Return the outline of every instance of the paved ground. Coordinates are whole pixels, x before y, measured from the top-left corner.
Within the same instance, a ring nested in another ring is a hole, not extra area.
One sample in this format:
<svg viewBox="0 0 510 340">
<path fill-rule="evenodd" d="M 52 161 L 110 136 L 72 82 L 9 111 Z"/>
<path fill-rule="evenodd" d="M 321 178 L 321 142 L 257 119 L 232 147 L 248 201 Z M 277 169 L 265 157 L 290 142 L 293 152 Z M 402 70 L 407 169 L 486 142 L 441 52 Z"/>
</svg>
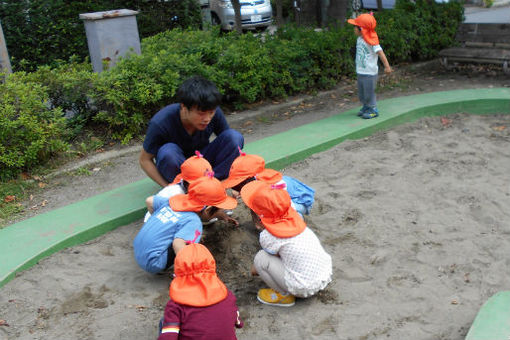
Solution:
<svg viewBox="0 0 510 340">
<path fill-rule="evenodd" d="M 500 0 L 495 2 L 495 6 L 490 8 L 476 7 L 474 6 L 466 7 L 465 12 L 465 23 L 510 23 L 510 0 Z"/>
</svg>

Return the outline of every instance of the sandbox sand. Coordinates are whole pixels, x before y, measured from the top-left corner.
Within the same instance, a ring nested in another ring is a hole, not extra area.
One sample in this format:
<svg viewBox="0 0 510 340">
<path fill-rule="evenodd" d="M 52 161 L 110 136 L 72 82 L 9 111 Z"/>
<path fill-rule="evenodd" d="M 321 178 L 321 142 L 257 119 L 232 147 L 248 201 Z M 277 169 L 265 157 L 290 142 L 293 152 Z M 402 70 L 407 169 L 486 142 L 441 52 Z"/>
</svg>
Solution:
<svg viewBox="0 0 510 340">
<path fill-rule="evenodd" d="M 510 115 L 496 115 L 481 117 L 458 114 L 441 121 L 441 117 L 427 118 L 357 141 L 347 141 L 330 150 L 315 155 L 284 170 L 286 174 L 297 178 L 317 189 L 314 211 L 306 219 L 333 258 L 334 279 L 327 289 L 313 298 L 298 300 L 293 308 L 281 308 L 262 305 L 256 301 L 256 290 L 265 286 L 259 279 L 248 274 L 252 259 L 258 249 L 257 234 L 242 203 L 235 213 L 242 225 L 238 229 L 219 223 L 207 229 L 203 240 L 216 257 L 220 276 L 237 297 L 245 327 L 237 332 L 240 339 L 463 339 L 481 305 L 494 293 L 510 288 Z M 0 327 L 0 339 L 156 339 L 157 324 L 167 300 L 170 277 L 147 274 L 139 269 L 133 259 L 131 243 L 141 225 L 140 220 L 85 244 L 67 249 L 44 260 L 0 289 L 0 318 L 8 323 Z"/>
</svg>

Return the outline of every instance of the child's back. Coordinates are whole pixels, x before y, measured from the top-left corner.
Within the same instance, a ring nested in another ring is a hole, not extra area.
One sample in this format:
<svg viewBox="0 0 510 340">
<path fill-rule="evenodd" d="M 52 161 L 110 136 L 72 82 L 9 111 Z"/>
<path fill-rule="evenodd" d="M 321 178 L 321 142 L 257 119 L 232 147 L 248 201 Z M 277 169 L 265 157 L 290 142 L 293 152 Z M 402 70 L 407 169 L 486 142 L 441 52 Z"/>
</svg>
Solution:
<svg viewBox="0 0 510 340">
<path fill-rule="evenodd" d="M 236 339 L 235 328 L 241 328 L 243 324 L 239 317 L 239 313 L 236 303 L 236 299 L 232 292 L 228 290 L 222 281 L 217 277 L 215 260 L 206 247 L 200 244 L 191 244 L 183 248 L 177 255 L 175 262 L 175 276 L 170 286 L 170 300 L 166 305 L 164 317 L 160 324 L 160 335 L 158 340 L 177 339 L 202 340 L 231 340 Z"/>
</svg>

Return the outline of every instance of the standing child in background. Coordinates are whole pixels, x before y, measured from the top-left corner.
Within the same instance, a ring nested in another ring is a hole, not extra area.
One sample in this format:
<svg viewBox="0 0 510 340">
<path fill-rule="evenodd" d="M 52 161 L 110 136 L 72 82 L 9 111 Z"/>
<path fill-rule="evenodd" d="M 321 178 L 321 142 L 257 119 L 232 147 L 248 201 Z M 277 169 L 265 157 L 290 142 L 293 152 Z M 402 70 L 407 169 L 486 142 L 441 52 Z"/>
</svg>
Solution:
<svg viewBox="0 0 510 340">
<path fill-rule="evenodd" d="M 170 299 L 166 306 L 163 318 L 160 323 L 160 334 L 158 340 L 183 339 L 232 340 L 236 339 L 235 328 L 243 328 L 243 323 L 240 318 L 235 296 L 216 275 L 216 264 L 212 255 L 206 247 L 200 244 L 191 244 L 184 247 L 176 256 L 174 270 L 174 277 L 171 283 L 169 291 Z"/>
<path fill-rule="evenodd" d="M 353 19 L 348 19 L 348 23 L 354 25 L 354 33 L 358 36 L 356 46 L 356 68 L 359 99 L 363 105 L 357 116 L 367 119 L 375 118 L 379 115 L 376 103 L 376 96 L 375 92 L 377 83 L 378 69 L 377 61 L 379 57 L 384 65 L 384 73 L 391 73 L 392 70 L 384 53 L 379 43 L 378 35 L 375 31 L 376 21 L 373 15 L 364 13 Z"/>
<path fill-rule="evenodd" d="M 248 183 L 254 180 L 259 180 L 271 184 L 283 184 L 291 198 L 291 205 L 302 216 L 310 213 L 314 200 L 315 190 L 296 179 L 289 176 L 284 176 L 279 172 L 273 169 L 265 168 L 265 160 L 260 156 L 251 154 L 247 154 L 239 150 L 240 154 L 233 162 L 229 172 L 229 176 L 222 183 L 225 188 L 232 188 L 233 197 L 237 197 L 243 186 Z"/>
<path fill-rule="evenodd" d="M 159 273 L 172 266 L 176 255 L 188 242 L 199 242 L 202 232 L 202 225 L 200 214 L 209 206 L 225 209 L 234 209 L 237 205 L 237 201 L 227 195 L 224 189 L 212 172 L 208 175 L 200 178 L 190 183 L 188 194 L 175 195 L 168 199 L 161 197 L 153 197 L 151 201 L 154 212 L 137 234 L 133 242 L 133 246 L 135 259 L 141 268 L 151 273 Z M 237 225 L 237 221 L 231 219 L 231 222 Z"/>
<path fill-rule="evenodd" d="M 245 203 L 259 219 L 259 226 L 265 228 L 260 234 L 259 239 L 262 249 L 256 254 L 252 271 L 252 275 L 259 275 L 270 288 L 259 289 L 257 297 L 260 302 L 271 305 L 289 307 L 295 305 L 295 297 L 309 297 L 326 287 L 332 279 L 332 263 L 331 256 L 325 252 L 319 240 L 312 230 L 307 227 L 304 221 L 295 210 L 291 208 L 291 202 L 289 194 L 278 185 L 272 185 L 259 181 L 252 181 L 244 186 L 241 190 L 241 197 Z"/>
</svg>

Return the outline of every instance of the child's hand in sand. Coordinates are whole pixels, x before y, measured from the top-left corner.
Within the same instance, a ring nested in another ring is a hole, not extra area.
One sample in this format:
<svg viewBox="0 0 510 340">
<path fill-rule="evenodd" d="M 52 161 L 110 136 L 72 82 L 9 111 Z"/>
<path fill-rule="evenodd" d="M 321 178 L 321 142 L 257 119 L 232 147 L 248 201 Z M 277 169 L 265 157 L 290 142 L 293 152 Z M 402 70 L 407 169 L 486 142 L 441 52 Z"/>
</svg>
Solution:
<svg viewBox="0 0 510 340">
<path fill-rule="evenodd" d="M 235 219 L 228 215 L 227 215 L 223 209 L 219 209 L 219 210 L 215 212 L 212 216 L 213 218 L 215 217 L 228 223 L 228 224 L 232 224 L 236 227 L 240 226 L 239 225 L 239 222 Z"/>
</svg>

